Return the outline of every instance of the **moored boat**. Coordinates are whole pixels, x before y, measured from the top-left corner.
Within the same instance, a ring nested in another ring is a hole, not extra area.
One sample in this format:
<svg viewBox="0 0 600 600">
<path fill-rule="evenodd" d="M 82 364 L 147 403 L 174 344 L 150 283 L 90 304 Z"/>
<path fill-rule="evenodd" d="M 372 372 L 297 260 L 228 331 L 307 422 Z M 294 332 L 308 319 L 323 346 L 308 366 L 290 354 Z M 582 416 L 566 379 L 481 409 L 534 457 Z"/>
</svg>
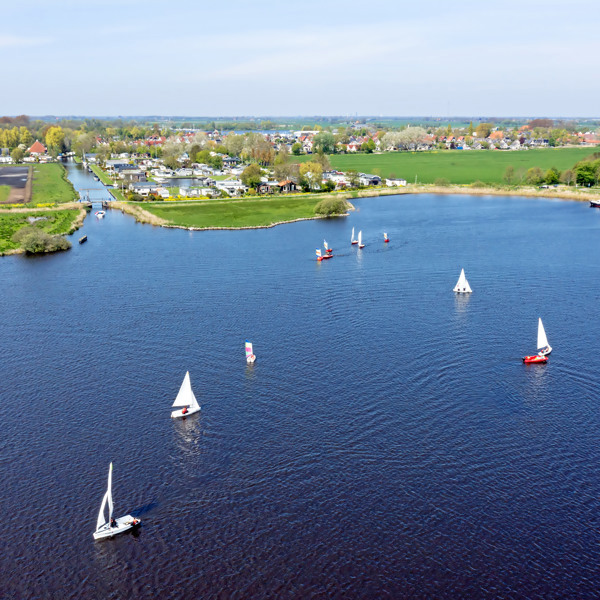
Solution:
<svg viewBox="0 0 600 600">
<path fill-rule="evenodd" d="M 87 240 L 87 235 L 85 235 L 80 238 L 79 239 L 79 244 L 82 244 L 86 242 Z"/>
<path fill-rule="evenodd" d="M 590 206 L 593 207 L 600 208 L 600 200 L 596 200 L 592 199 L 590 201 Z"/>
<path fill-rule="evenodd" d="M 103 218 L 104 218 L 105 214 L 106 214 L 105 211 L 101 210 L 100 211 L 96 211 L 95 216 L 100 219 Z"/>
</svg>

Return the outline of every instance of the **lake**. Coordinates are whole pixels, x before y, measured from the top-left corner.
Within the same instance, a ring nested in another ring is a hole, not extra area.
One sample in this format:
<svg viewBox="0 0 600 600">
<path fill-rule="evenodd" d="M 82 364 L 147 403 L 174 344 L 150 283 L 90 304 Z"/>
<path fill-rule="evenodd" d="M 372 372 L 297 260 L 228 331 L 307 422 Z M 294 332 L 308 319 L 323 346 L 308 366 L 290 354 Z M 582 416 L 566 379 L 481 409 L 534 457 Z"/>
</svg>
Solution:
<svg viewBox="0 0 600 600">
<path fill-rule="evenodd" d="M 41 257 L 10 256 L 0 260 L 3 307 L 0 317 L 1 462 L 3 475 L 0 598 L 580 598 L 596 596 L 599 585 L 600 526 L 600 375 L 597 369 L 600 213 L 583 203 L 523 198 L 416 195 L 359 199 L 349 218 L 294 223 L 265 230 L 188 232 L 142 225 L 113 209 L 100 221 L 90 214 L 69 252 Z M 112 460 L 115 516 L 130 513 L 143 519 L 140 531 L 98 543 L 92 537 Z M 187 369 L 202 411 L 186 420 L 172 421 L 169 410 Z M 542 317 L 553 352 L 547 365 L 522 365 L 521 356 L 535 352 L 538 317 Z M 76 166 L 68 167 L 77 188 L 103 187 Z M 474 293 L 461 298 L 451 291 L 463 267 Z M 325 238 L 334 251 L 334 259 L 317 264 L 314 254 Z M 252 340 L 257 360 L 252 367 L 245 364 L 244 339 Z M 350 245 L 351 227 L 362 230 L 365 249 Z"/>
</svg>

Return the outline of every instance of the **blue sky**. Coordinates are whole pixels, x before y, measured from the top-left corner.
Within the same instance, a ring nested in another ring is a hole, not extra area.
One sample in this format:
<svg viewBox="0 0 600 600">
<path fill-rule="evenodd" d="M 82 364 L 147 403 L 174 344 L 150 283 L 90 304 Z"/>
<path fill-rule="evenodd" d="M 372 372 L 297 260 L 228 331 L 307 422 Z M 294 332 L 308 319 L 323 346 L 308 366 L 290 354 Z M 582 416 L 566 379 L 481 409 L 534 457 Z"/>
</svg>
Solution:
<svg viewBox="0 0 600 600">
<path fill-rule="evenodd" d="M 600 54 L 600 10 L 594 0 L 466 0 L 356 1 L 225 0 L 221 2 L 174 0 L 22 0 L 4 4 L 0 14 L 0 80 L 9 93 L 0 92 L 0 115 L 30 114 L 83 115 L 348 115 L 590 116 L 600 117 L 600 82 L 597 59 Z"/>
</svg>

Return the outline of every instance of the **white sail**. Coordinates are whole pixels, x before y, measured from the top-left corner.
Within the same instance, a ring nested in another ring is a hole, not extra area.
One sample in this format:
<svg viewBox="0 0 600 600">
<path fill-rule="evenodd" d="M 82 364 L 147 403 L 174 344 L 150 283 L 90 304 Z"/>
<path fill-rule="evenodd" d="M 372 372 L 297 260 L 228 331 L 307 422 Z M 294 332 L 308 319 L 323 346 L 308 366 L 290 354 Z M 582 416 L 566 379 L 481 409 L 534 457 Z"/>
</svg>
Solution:
<svg viewBox="0 0 600 600">
<path fill-rule="evenodd" d="M 537 346 L 538 350 L 544 348 L 549 347 L 549 345 L 545 331 L 542 322 L 541 318 L 539 318 L 538 325 L 538 329 Z"/>
<path fill-rule="evenodd" d="M 112 489 L 112 461 L 109 466 L 108 483 L 107 490 L 103 498 L 97 521 L 97 530 L 99 530 L 105 523 L 109 522 L 111 517 L 113 513 Z M 104 510 L 108 502 L 109 511 L 108 520 L 105 520 L 104 515 Z"/>
<path fill-rule="evenodd" d="M 384 238 L 384 240 L 387 240 L 388 238 L 387 233 L 384 232 L 383 234 Z"/>
<path fill-rule="evenodd" d="M 192 390 L 188 371 L 186 374 L 177 396 L 172 406 L 173 407 L 187 407 L 191 410 L 200 407 Z"/>
<path fill-rule="evenodd" d="M 353 226 L 352 231 L 351 238 L 351 242 L 352 242 L 356 241 L 354 239 L 354 235 L 355 229 Z"/>
<path fill-rule="evenodd" d="M 467 280 L 463 269 L 462 269 L 457 283 L 453 290 L 454 292 L 465 293 L 471 293 L 472 291 Z"/>
<path fill-rule="evenodd" d="M 359 231 L 358 236 L 358 242 L 359 248 L 362 244 L 362 231 Z"/>
<path fill-rule="evenodd" d="M 327 252 L 328 249 L 328 245 L 325 239 L 324 242 L 324 247 Z"/>
</svg>

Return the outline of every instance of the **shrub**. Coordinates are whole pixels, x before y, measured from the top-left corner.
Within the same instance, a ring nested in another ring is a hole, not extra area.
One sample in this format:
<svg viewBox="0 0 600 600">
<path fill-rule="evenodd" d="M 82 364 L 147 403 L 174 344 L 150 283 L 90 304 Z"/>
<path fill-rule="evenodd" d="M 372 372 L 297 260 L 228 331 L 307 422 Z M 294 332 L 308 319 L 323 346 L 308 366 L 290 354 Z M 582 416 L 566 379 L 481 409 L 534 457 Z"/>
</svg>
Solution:
<svg viewBox="0 0 600 600">
<path fill-rule="evenodd" d="M 345 199 L 337 198 L 326 198 L 318 203 L 315 207 L 315 215 L 331 216 L 342 215 L 346 213 L 348 209 L 348 204 Z"/>
<path fill-rule="evenodd" d="M 56 235 L 51 235 L 36 227 L 23 227 L 12 236 L 12 240 L 20 245 L 27 253 L 32 254 L 45 253 L 66 250 L 71 247 L 71 242 L 62 236 Z"/>
<path fill-rule="evenodd" d="M 449 180 L 446 178 L 437 178 L 434 182 L 435 185 L 438 186 L 449 186 L 450 184 Z"/>
</svg>

